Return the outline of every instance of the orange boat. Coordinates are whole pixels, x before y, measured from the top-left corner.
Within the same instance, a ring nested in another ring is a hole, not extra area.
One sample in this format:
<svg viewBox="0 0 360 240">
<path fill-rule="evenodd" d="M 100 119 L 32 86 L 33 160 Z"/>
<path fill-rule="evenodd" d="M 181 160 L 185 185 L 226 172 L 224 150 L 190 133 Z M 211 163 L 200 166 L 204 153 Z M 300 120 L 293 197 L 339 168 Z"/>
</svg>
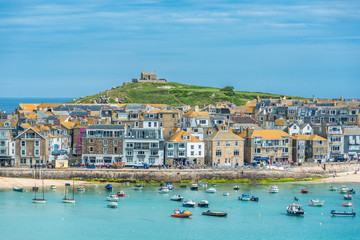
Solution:
<svg viewBox="0 0 360 240">
<path fill-rule="evenodd" d="M 184 211 L 180 212 L 181 211 L 175 211 L 172 215 L 171 213 L 171 217 L 182 218 L 188 218 L 193 215 L 193 214 L 188 211 Z"/>
</svg>

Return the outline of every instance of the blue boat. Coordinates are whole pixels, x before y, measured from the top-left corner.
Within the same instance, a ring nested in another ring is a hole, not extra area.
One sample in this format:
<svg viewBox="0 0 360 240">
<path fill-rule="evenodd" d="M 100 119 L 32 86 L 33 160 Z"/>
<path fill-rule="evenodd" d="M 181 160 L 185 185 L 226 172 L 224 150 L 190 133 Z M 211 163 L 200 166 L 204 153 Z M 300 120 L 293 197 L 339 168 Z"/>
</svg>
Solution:
<svg viewBox="0 0 360 240">
<path fill-rule="evenodd" d="M 169 190 L 173 190 L 173 187 L 172 182 L 168 182 L 167 181 L 166 186 Z"/>
<path fill-rule="evenodd" d="M 13 187 L 13 190 L 19 192 L 23 192 L 24 189 L 22 188 L 17 187 Z"/>
<path fill-rule="evenodd" d="M 105 186 L 105 190 L 108 191 L 112 191 L 113 186 L 111 185 L 113 184 L 108 184 Z"/>
<path fill-rule="evenodd" d="M 239 195 L 238 199 L 244 201 L 250 201 L 251 199 L 250 195 L 248 194 L 242 194 L 241 197 Z"/>
<path fill-rule="evenodd" d="M 354 189 L 352 189 L 348 191 L 348 194 L 353 194 L 354 195 L 356 193 Z"/>
<path fill-rule="evenodd" d="M 331 216 L 353 216 L 353 218 L 356 214 L 353 210 L 353 208 L 351 212 L 341 212 L 334 210 L 333 209 L 330 213 L 333 215 Z"/>
</svg>

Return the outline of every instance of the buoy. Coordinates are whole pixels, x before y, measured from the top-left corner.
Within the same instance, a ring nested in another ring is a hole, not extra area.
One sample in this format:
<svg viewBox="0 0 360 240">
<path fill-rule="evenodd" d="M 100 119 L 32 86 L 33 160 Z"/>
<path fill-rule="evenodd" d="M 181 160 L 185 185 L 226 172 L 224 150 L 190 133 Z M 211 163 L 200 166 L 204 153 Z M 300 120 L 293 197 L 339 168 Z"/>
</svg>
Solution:
<svg viewBox="0 0 360 240">
<path fill-rule="evenodd" d="M 323 215 L 323 213 L 320 214 Z"/>
<path fill-rule="evenodd" d="M 153 209 L 155 208 L 153 207 L 152 207 Z"/>
<path fill-rule="evenodd" d="M 134 233 L 134 228 L 133 231 Z"/>
<path fill-rule="evenodd" d="M 129 198 L 129 195 L 128 196 Z"/>
<path fill-rule="evenodd" d="M 261 223 L 264 224 L 264 223 L 265 222 Z"/>
<path fill-rule="evenodd" d="M 322 225 L 322 223 L 319 224 Z"/>
<path fill-rule="evenodd" d="M 82 197 L 82 195 L 79 196 Z"/>
<path fill-rule="evenodd" d="M 258 215 L 261 216 L 261 214 Z"/>
</svg>

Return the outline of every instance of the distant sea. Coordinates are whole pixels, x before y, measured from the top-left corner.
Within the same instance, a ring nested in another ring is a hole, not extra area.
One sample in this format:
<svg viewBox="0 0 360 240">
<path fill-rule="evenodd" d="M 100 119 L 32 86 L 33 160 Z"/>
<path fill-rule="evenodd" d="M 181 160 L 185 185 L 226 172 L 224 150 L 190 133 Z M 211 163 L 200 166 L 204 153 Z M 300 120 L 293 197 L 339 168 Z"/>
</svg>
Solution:
<svg viewBox="0 0 360 240">
<path fill-rule="evenodd" d="M 72 101 L 73 98 L 1 98 L 0 96 L 0 109 L 3 113 L 5 111 L 8 113 L 12 113 L 14 112 L 16 107 L 18 107 L 20 103 L 65 103 L 71 101 Z"/>
</svg>

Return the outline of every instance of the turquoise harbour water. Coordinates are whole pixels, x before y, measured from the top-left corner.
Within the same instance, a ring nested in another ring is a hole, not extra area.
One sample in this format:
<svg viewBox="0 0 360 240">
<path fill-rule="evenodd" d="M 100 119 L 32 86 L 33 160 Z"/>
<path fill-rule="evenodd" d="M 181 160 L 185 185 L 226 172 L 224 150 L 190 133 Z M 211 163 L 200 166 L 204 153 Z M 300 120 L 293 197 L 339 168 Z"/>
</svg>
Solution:
<svg viewBox="0 0 360 240">
<path fill-rule="evenodd" d="M 359 184 L 348 184 L 349 189 L 354 188 L 359 195 L 354 195 L 354 209 L 358 216 L 354 217 L 331 217 L 330 210 L 336 210 L 351 211 L 351 208 L 342 207 L 343 194 L 329 191 L 330 184 L 314 184 L 292 183 L 290 184 L 278 184 L 281 193 L 275 194 L 268 193 L 269 185 L 241 185 L 238 194 L 232 189 L 235 184 L 218 184 L 216 194 L 206 193 L 203 188 L 199 186 L 199 191 L 190 191 L 188 186 L 185 190 L 174 184 L 174 190 L 166 194 L 158 194 L 159 185 L 145 185 L 144 189 L 140 191 L 131 190 L 133 185 L 113 184 L 114 188 L 113 193 L 123 189 L 127 197 L 119 199 L 119 206 L 116 210 L 108 208 L 106 198 L 109 194 L 103 190 L 103 185 L 86 187 L 86 191 L 75 193 L 76 205 L 62 203 L 63 189 L 59 188 L 55 191 L 45 190 L 46 205 L 38 205 L 32 203 L 33 194 L 28 187 L 24 193 L 15 192 L 9 189 L 0 190 L 0 239 L 48 239 L 55 240 L 74 239 L 78 240 L 87 239 L 222 239 L 360 239 L 360 189 Z M 200 215 L 207 208 L 182 208 L 179 202 L 170 201 L 170 197 L 176 194 L 181 194 L 185 200 L 191 199 L 197 202 L 206 198 L 210 203 L 210 210 L 228 212 L 228 217 L 220 218 Z M 307 214 L 303 217 L 295 217 L 286 215 L 286 206 L 292 203 L 295 195 Z M 180 219 L 169 217 L 175 208 L 188 209 L 194 214 L 190 219 Z M 238 201 L 237 196 L 242 193 L 248 193 L 260 198 L 259 203 Z M 315 197 L 325 201 L 324 207 L 308 207 L 308 202 Z M 310 194 L 299 194 L 303 186 L 310 190 Z M 229 197 L 222 196 L 223 192 L 231 192 Z M 342 185 L 333 185 L 339 188 Z"/>
</svg>

